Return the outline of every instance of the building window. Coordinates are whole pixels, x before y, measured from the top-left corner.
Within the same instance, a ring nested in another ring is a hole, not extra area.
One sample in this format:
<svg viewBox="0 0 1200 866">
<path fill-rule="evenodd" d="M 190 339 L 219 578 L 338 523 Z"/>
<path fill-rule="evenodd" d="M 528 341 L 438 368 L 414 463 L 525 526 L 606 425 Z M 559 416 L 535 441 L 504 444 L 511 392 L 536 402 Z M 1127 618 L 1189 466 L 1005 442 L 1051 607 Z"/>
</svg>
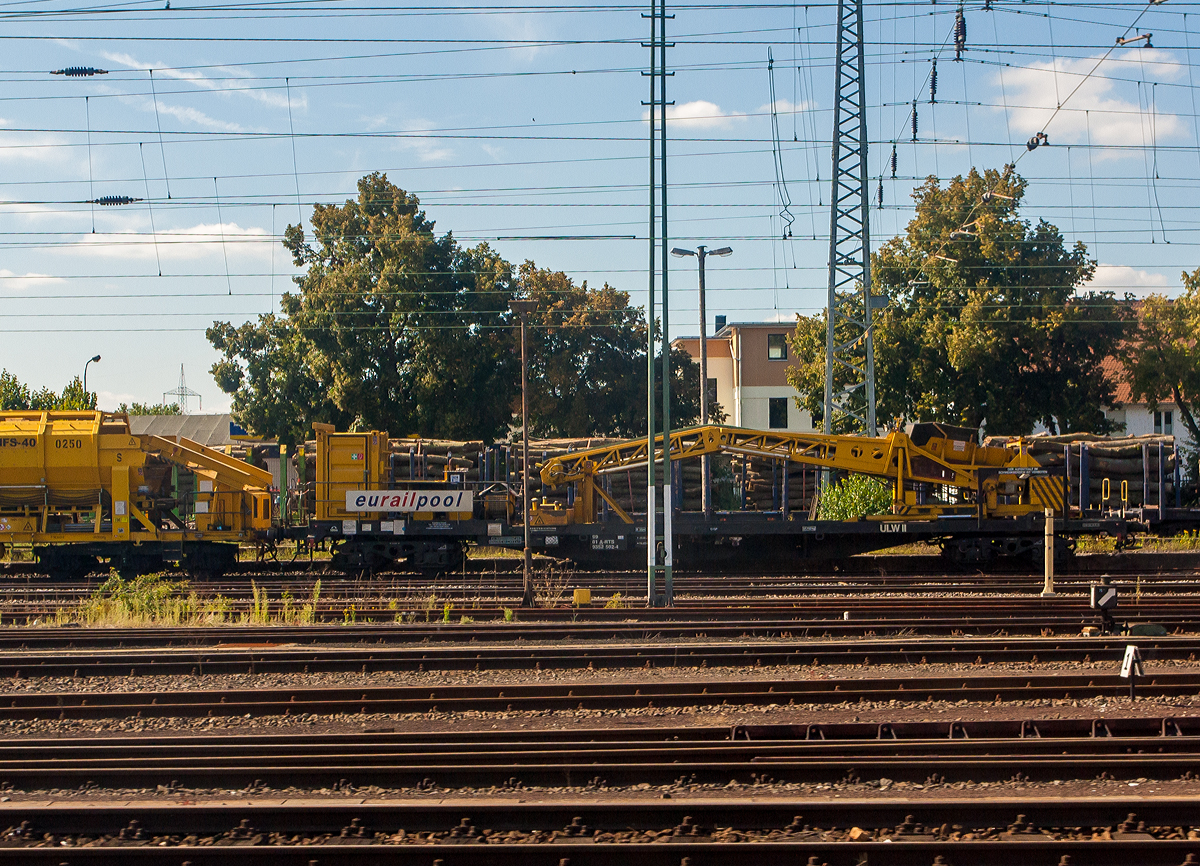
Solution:
<svg viewBox="0 0 1200 866">
<path fill-rule="evenodd" d="M 706 390 L 709 407 L 711 407 L 718 402 L 718 387 L 716 378 L 709 378 L 707 381 L 707 388 Z"/>
<path fill-rule="evenodd" d="M 1173 435 L 1173 411 L 1156 411 L 1154 414 L 1154 433 L 1161 435 Z"/>
<path fill-rule="evenodd" d="M 768 360 L 787 360 L 787 352 L 786 335 L 782 334 L 771 334 L 767 336 L 768 356 Z"/>
<path fill-rule="evenodd" d="M 772 429 L 786 429 L 788 426 L 788 398 L 782 397 L 780 398 L 769 398 L 769 427 Z"/>
</svg>

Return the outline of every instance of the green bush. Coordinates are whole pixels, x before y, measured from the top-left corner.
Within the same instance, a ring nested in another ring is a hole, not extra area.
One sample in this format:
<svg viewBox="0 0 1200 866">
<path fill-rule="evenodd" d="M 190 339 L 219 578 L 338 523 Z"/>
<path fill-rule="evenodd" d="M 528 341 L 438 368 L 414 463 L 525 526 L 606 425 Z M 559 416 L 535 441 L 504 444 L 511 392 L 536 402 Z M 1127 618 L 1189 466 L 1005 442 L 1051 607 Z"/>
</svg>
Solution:
<svg viewBox="0 0 1200 866">
<path fill-rule="evenodd" d="M 818 519 L 843 521 L 856 520 L 863 516 L 888 514 L 891 510 L 893 500 L 891 486 L 869 475 L 851 474 L 840 481 L 823 489 L 820 496 L 818 511 Z"/>
</svg>

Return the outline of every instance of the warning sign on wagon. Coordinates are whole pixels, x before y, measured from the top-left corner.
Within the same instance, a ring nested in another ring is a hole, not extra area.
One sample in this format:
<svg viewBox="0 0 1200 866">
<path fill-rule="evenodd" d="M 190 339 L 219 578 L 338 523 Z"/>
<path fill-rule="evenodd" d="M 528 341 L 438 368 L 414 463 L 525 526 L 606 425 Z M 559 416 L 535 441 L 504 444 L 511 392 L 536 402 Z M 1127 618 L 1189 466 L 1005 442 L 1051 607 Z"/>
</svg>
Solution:
<svg viewBox="0 0 1200 866">
<path fill-rule="evenodd" d="M 346 510 L 356 512 L 416 513 L 421 512 L 468 512 L 473 510 L 473 492 L 461 490 L 410 490 L 406 491 L 346 491 Z"/>
</svg>

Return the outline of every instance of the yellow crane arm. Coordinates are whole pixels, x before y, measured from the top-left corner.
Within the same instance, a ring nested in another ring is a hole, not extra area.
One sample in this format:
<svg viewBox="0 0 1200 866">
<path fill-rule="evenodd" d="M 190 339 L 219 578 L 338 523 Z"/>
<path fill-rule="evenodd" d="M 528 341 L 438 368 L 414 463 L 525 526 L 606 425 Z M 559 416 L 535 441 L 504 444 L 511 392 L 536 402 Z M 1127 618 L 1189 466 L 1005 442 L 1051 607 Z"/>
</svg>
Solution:
<svg viewBox="0 0 1200 866">
<path fill-rule="evenodd" d="M 924 447 L 917 446 L 909 435 L 897 431 L 885 437 L 870 437 L 771 432 L 710 424 L 671 432 L 669 458 L 676 460 L 717 453 L 757 456 L 875 476 L 961 487 L 974 487 L 978 467 L 1002 468 L 1013 464 L 1018 455 L 1006 448 L 983 448 L 965 439 L 929 438 Z M 647 462 L 647 440 L 643 438 L 562 455 L 550 459 L 540 468 L 542 483 L 552 486 L 578 481 L 590 476 L 619 471 Z M 655 438 L 655 462 L 662 462 L 662 435 Z M 1028 465 L 1038 465 L 1030 457 Z"/>
<path fill-rule="evenodd" d="M 215 480 L 221 488 L 230 490 L 269 489 L 273 481 L 271 473 L 182 436 L 170 438 L 153 435 L 143 435 L 139 437 L 142 451 L 155 454 L 167 461 Z"/>
<path fill-rule="evenodd" d="M 1063 504 L 1057 483 L 1048 478 L 1030 478 L 1046 475 L 1021 442 L 1008 449 L 977 445 L 977 431 L 938 424 L 916 424 L 910 434 L 896 430 L 885 437 L 871 437 L 764 431 L 717 425 L 688 428 L 671 432 L 668 451 L 671 461 L 718 453 L 752 456 L 886 478 L 893 488 L 893 513 L 918 516 L 961 511 L 963 504 L 919 505 L 909 485 L 914 482 L 970 490 L 986 514 L 1014 514 L 1040 510 L 1045 505 L 1061 511 Z M 556 456 L 539 467 L 543 484 L 552 487 L 574 482 L 582 484 L 573 519 L 590 523 L 594 517 L 593 496 L 598 490 L 594 478 L 647 463 L 648 441 L 644 438 Z M 654 460 L 661 465 L 663 458 L 663 436 L 655 437 Z"/>
</svg>

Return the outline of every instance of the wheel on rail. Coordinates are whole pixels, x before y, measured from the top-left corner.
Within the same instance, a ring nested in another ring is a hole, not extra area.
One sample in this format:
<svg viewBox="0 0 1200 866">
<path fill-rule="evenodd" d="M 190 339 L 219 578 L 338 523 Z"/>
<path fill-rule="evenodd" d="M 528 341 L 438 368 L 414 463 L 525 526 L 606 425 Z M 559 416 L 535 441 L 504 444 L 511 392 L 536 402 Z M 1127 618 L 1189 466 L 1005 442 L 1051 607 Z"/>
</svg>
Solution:
<svg viewBox="0 0 1200 866">
<path fill-rule="evenodd" d="M 229 543 L 201 542 L 192 542 L 184 545 L 183 553 L 180 564 L 193 580 L 217 580 L 236 568 L 238 560 L 238 545 Z"/>
<path fill-rule="evenodd" d="M 166 567 L 166 563 L 160 551 L 152 550 L 143 550 L 133 547 L 110 556 L 110 566 L 115 569 L 121 577 L 128 580 L 140 576 L 163 571 Z"/>
<path fill-rule="evenodd" d="M 399 562 L 412 569 L 432 574 L 460 568 L 465 560 L 465 545 L 456 539 L 436 540 L 416 540 L 399 537 L 393 540 L 367 537 L 361 539 L 353 538 L 346 539 L 336 544 L 332 551 L 330 563 L 332 568 L 347 574 L 361 575 L 394 569 Z"/>
<path fill-rule="evenodd" d="M 52 578 L 70 580 L 80 580 L 97 569 L 98 561 L 96 556 L 74 550 L 69 546 L 39 547 L 34 550 L 40 568 Z"/>
</svg>

